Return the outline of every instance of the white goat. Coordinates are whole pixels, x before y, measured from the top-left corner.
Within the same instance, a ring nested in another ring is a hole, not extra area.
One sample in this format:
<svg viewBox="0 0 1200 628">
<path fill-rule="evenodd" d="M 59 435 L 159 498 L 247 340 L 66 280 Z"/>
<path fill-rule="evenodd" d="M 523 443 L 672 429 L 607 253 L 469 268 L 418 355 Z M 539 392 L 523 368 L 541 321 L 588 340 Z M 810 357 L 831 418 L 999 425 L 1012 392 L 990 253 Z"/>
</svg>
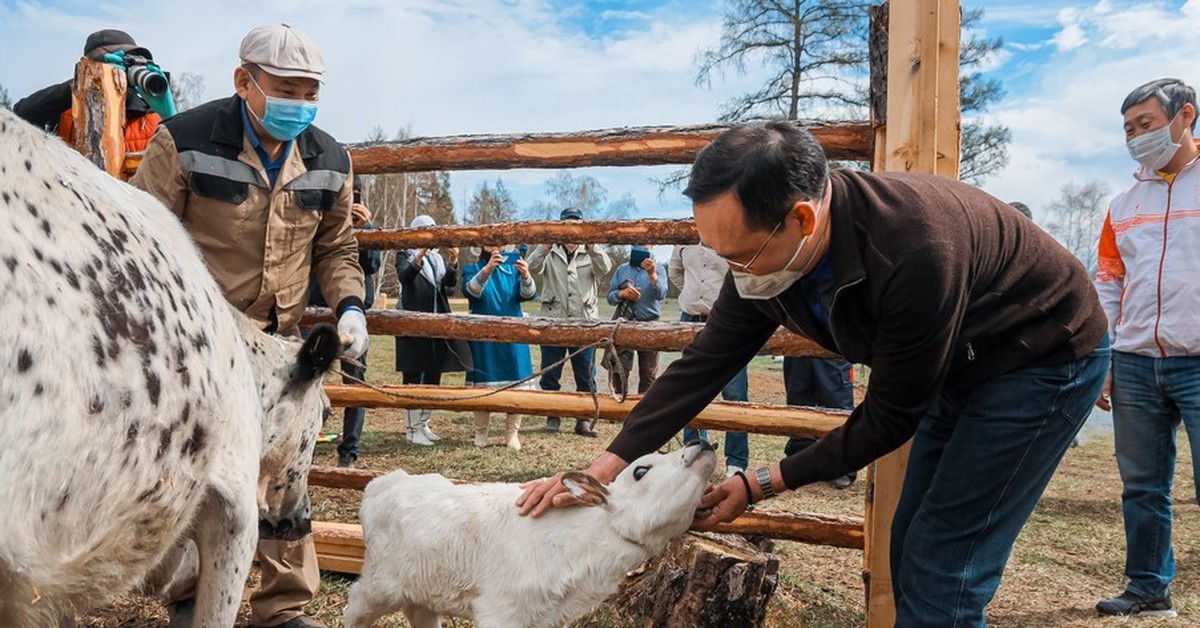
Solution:
<svg viewBox="0 0 1200 628">
<path fill-rule="evenodd" d="M 367 550 L 362 576 L 352 588 L 345 618 L 347 628 L 365 628 L 384 615 L 401 609 L 414 628 L 438 628 L 441 615 L 467 617 L 479 628 L 548 628 L 561 626 L 584 613 L 616 591 L 621 577 L 646 559 L 663 551 L 670 540 L 687 531 L 717 458 L 706 442 L 667 454 L 648 454 L 633 462 L 606 488 L 585 473 L 568 473 L 563 484 L 588 507 L 553 510 L 538 519 L 519 516 L 514 502 L 523 491 L 515 484 L 456 485 L 439 475 L 413 476 L 398 470 L 368 484 L 360 510 Z"/>
</svg>

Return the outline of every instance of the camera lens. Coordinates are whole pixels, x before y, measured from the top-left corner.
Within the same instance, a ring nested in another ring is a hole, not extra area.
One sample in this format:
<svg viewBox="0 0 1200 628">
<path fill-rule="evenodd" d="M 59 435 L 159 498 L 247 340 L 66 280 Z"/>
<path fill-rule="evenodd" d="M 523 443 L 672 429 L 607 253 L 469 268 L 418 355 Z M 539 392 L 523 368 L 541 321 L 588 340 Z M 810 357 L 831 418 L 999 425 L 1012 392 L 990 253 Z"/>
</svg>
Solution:
<svg viewBox="0 0 1200 628">
<path fill-rule="evenodd" d="M 165 94 L 169 87 L 168 82 L 165 76 L 142 65 L 138 65 L 129 68 L 127 74 L 130 83 L 134 84 L 141 91 L 145 94 L 152 97 L 159 97 Z"/>
</svg>

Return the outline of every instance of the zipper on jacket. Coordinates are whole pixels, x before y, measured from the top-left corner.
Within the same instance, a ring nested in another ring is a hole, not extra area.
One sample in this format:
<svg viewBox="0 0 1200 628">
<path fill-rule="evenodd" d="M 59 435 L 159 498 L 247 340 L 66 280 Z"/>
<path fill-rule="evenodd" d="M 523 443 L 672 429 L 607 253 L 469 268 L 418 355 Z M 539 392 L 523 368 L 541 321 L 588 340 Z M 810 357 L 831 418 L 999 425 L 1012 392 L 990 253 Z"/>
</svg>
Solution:
<svg viewBox="0 0 1200 628">
<path fill-rule="evenodd" d="M 966 353 L 968 361 L 975 361 L 976 355 L 972 343 L 966 343 Z"/>
<path fill-rule="evenodd" d="M 1170 213 L 1171 209 L 1174 178 L 1168 182 L 1168 193 L 1166 209 L 1164 216 L 1164 223 L 1159 266 L 1157 275 L 1156 290 L 1156 317 L 1154 329 L 1154 341 L 1160 352 L 1160 357 L 1166 357 L 1167 355 L 1159 337 L 1162 309 L 1162 278 L 1168 241 Z"/>
<path fill-rule="evenodd" d="M 831 302 L 827 318 L 830 336 L 841 352 L 841 345 L 834 331 L 833 318 L 833 313 L 838 297 L 844 289 L 858 284 L 862 282 L 864 278 L 858 278 L 852 282 L 841 286 L 837 289 Z M 791 316 L 786 307 L 780 300 L 778 296 L 772 299 L 780 308 L 789 322 L 798 329 L 804 329 Z"/>
</svg>

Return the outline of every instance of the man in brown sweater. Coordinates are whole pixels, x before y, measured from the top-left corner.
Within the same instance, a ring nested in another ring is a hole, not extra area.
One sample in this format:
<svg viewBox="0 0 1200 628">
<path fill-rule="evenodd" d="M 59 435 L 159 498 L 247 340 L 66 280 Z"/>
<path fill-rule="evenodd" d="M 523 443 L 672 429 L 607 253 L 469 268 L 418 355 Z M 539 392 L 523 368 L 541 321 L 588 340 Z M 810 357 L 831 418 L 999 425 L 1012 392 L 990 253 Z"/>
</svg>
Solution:
<svg viewBox="0 0 1200 628">
<path fill-rule="evenodd" d="M 829 170 L 825 155 L 811 134 L 789 122 L 743 124 L 724 133 L 697 157 L 686 193 L 691 198 L 700 239 L 728 261 L 731 269 L 705 327 L 634 408 L 618 436 L 586 472 L 608 483 L 632 460 L 659 447 L 702 410 L 781 325 L 872 369 L 866 396 L 844 424 L 808 448 L 744 477 L 732 476 L 705 496 L 697 524 L 704 528 L 736 518 L 751 503 L 856 470 L 913 439 L 907 475 L 892 529 L 892 566 L 899 625 L 981 626 L 1015 539 L 1099 393 L 1110 359 L 1104 314 L 1083 266 L 1053 239 L 1006 204 L 968 185 L 935 176 Z M 523 515 L 574 503 L 557 477 L 530 486 L 517 503 Z"/>
</svg>

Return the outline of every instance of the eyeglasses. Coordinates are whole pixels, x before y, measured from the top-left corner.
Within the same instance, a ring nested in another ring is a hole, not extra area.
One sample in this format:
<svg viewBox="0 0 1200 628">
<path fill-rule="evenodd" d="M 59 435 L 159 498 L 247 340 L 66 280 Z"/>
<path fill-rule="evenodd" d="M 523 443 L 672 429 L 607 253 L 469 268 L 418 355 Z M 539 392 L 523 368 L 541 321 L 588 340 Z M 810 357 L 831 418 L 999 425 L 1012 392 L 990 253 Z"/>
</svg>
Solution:
<svg viewBox="0 0 1200 628">
<path fill-rule="evenodd" d="M 700 245 L 722 258 L 731 266 L 735 266 L 739 272 L 748 272 L 753 264 L 765 250 L 770 241 L 783 225 L 786 220 L 787 216 L 785 215 L 770 233 L 750 259 L 749 261 L 744 263 L 732 260 L 718 253 L 706 244 L 702 243 Z"/>
</svg>

